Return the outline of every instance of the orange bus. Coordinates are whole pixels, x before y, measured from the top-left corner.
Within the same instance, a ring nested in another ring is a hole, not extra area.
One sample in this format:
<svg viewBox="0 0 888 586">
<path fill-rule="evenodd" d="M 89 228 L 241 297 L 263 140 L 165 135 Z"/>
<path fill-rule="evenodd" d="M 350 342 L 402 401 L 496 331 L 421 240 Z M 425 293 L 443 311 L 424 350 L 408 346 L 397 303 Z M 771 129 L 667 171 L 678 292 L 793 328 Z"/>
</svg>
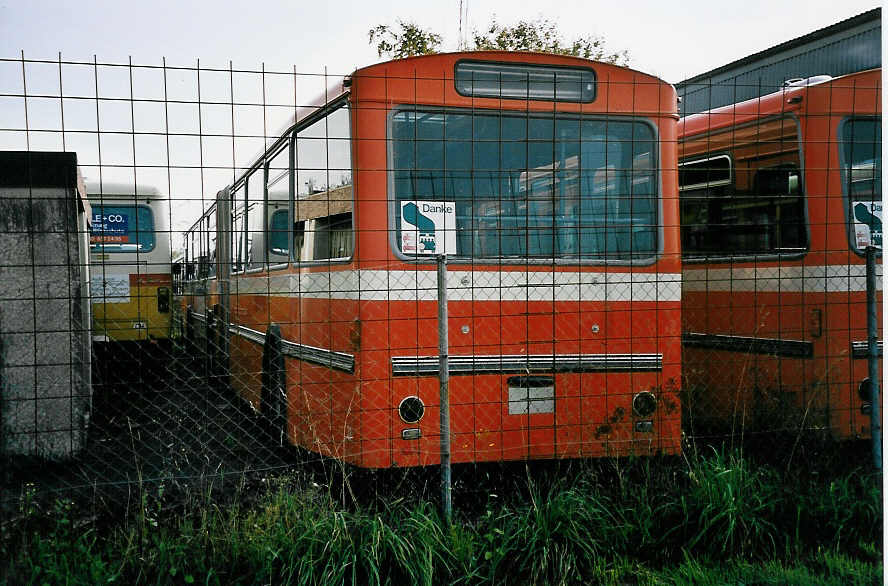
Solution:
<svg viewBox="0 0 888 586">
<path fill-rule="evenodd" d="M 833 437 L 844 439 L 869 436 L 871 406 L 867 373 L 866 287 L 864 249 L 869 246 L 881 247 L 881 69 L 835 78 L 824 76 L 790 82 L 778 93 L 683 118 L 679 125 L 679 179 L 683 257 L 683 328 L 686 404 L 692 419 L 751 430 L 806 429 L 828 430 Z"/>
<path fill-rule="evenodd" d="M 436 255 L 445 254 L 448 262 L 450 414 L 453 463 L 678 452 L 680 448 L 680 263 L 676 161 L 676 91 L 662 80 L 622 67 L 570 57 L 530 53 L 468 52 L 396 60 L 360 69 L 329 90 L 319 106 L 301 109 L 279 139 L 216 198 L 215 206 L 186 233 L 185 303 L 195 327 L 210 321 L 217 328 L 202 337 L 220 358 L 230 384 L 285 441 L 358 466 L 375 468 L 430 465 L 440 462 Z"/>
</svg>

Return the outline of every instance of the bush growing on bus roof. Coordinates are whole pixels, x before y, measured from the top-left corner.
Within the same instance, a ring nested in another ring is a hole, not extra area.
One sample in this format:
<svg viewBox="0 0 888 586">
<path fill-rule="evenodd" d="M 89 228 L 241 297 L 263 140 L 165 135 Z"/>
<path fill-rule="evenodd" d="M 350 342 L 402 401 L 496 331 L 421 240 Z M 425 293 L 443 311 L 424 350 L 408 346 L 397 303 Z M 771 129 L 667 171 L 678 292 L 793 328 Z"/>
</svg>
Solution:
<svg viewBox="0 0 888 586">
<path fill-rule="evenodd" d="M 628 50 L 614 51 L 608 48 L 603 37 L 594 35 L 585 35 L 565 42 L 555 22 L 547 18 L 539 18 L 532 20 L 521 20 L 511 26 L 500 24 L 494 17 L 488 26 L 481 31 L 473 30 L 473 46 L 460 46 L 458 50 L 483 51 L 532 51 L 574 56 L 626 66 L 630 63 Z M 368 31 L 369 43 L 375 43 L 379 57 L 394 59 L 438 53 L 443 42 L 443 36 L 420 27 L 414 23 L 398 19 L 394 25 L 380 24 Z"/>
</svg>

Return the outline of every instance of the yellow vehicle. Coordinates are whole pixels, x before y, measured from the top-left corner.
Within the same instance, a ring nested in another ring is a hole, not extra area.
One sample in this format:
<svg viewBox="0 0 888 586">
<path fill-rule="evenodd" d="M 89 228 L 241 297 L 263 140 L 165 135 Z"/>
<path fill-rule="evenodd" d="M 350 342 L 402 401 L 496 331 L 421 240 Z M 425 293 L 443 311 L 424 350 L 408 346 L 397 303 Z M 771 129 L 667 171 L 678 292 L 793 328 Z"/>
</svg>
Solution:
<svg viewBox="0 0 888 586">
<path fill-rule="evenodd" d="M 93 322 L 93 341 L 99 343 L 133 343 L 146 344 L 169 341 L 171 333 L 172 286 L 169 223 L 169 202 L 156 188 L 129 184 L 104 184 L 87 184 L 88 197 L 92 207 L 90 245 L 91 287 Z"/>
</svg>

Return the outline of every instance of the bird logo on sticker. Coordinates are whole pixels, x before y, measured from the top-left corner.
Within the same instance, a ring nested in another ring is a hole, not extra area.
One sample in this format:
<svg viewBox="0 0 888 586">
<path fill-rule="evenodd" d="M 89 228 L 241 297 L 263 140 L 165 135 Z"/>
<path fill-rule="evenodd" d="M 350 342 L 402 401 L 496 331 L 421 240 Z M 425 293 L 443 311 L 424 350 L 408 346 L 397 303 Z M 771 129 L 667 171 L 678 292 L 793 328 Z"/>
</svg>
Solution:
<svg viewBox="0 0 888 586">
<path fill-rule="evenodd" d="M 418 207 L 413 203 L 407 203 L 403 209 L 403 218 L 406 222 L 415 226 L 418 233 L 419 241 L 422 246 L 422 253 L 434 253 L 436 249 L 436 231 L 434 221 L 421 213 Z"/>
</svg>

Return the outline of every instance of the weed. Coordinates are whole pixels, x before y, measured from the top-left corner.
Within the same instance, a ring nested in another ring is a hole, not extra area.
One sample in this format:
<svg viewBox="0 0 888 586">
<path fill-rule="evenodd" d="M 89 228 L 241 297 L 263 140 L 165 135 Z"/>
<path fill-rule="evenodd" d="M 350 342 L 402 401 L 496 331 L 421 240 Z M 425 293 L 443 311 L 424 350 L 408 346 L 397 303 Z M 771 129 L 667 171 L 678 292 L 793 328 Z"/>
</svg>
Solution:
<svg viewBox="0 0 888 586">
<path fill-rule="evenodd" d="M 878 476 L 853 471 L 826 478 L 818 475 L 789 475 L 730 451 L 704 450 L 681 461 L 619 460 L 550 470 L 538 475 L 528 466 L 522 481 L 492 477 L 510 497 L 489 490 L 483 507 L 458 511 L 453 523 L 445 523 L 431 504 L 416 498 L 374 496 L 369 504 L 353 500 L 351 509 L 342 506 L 343 492 L 329 489 L 333 482 L 312 483 L 299 473 L 263 477 L 261 493 L 247 495 L 248 479 L 241 477 L 236 499 L 225 506 L 215 503 L 211 481 L 182 508 L 170 509 L 163 487 L 144 482 L 126 519 L 107 526 L 79 515 L 73 501 L 40 502 L 31 486 L 22 493 L 17 516 L 5 525 L 0 543 L 4 577 L 8 582 L 153 583 L 423 584 L 493 584 L 672 583 L 875 583 L 881 579 L 881 506 Z"/>
</svg>

